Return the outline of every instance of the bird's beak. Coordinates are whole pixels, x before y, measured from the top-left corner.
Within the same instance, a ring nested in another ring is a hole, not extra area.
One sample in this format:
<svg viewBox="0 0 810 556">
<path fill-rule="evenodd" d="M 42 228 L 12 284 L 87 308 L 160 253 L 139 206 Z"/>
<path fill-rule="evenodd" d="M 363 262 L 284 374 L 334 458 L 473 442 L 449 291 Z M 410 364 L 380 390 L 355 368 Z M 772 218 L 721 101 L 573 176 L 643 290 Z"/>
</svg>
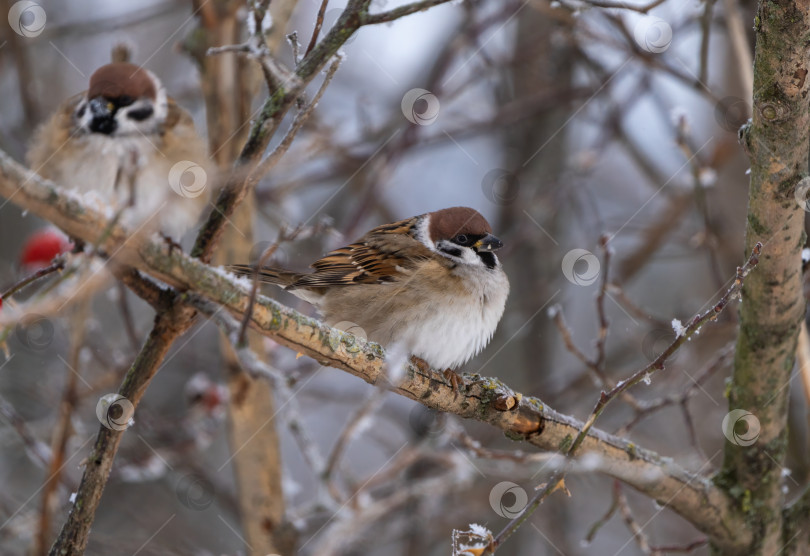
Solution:
<svg viewBox="0 0 810 556">
<path fill-rule="evenodd" d="M 471 246 L 477 251 L 494 251 L 503 247 L 503 243 L 498 238 L 491 234 L 487 234 L 486 236 L 478 241 Z"/>
<path fill-rule="evenodd" d="M 92 115 L 92 119 L 89 125 L 91 131 L 108 135 L 114 132 L 117 127 L 117 123 L 114 117 L 114 110 L 115 106 L 110 102 L 102 98 L 95 98 L 89 101 L 89 108 Z"/>
</svg>

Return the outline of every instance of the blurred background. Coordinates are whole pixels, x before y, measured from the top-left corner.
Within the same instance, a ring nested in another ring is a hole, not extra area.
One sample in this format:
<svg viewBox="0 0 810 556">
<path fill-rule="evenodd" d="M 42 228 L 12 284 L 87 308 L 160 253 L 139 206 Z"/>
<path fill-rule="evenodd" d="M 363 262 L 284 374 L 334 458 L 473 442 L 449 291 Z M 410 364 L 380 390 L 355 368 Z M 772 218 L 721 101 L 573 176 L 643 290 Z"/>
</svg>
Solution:
<svg viewBox="0 0 810 556">
<path fill-rule="evenodd" d="M 671 0 L 651 2 L 467 0 L 440 5 L 397 21 L 360 29 L 343 48 L 344 61 L 315 112 L 283 160 L 256 188 L 253 223 L 240 232 L 254 260 L 288 226 L 304 225 L 306 233 L 278 249 L 271 263 L 297 269 L 377 225 L 449 206 L 470 205 L 485 215 L 506 245 L 500 256 L 513 286 L 505 315 L 491 344 L 462 370 L 492 376 L 562 412 L 584 420 L 598 398 L 603 378 L 616 382 L 653 360 L 675 337 L 672 320 L 686 321 L 718 299 L 742 262 L 749 166 L 736 135 L 750 113 L 753 1 Z M 514 443 L 489 426 L 435 414 L 395 394 L 380 395 L 365 383 L 265 340 L 257 343 L 272 365 L 289 378 L 295 403 L 277 397 L 274 426 L 279 437 L 286 554 L 447 555 L 452 533 L 476 522 L 498 533 L 550 471 L 528 445 Z M 63 315 L 33 316 L 22 326 L 5 330 L 0 375 L 0 541 L 3 554 L 38 554 L 48 547 L 65 518 L 99 425 L 95 412 L 100 396 L 115 391 L 152 324 L 153 310 L 110 279 L 96 292 L 80 346 L 70 341 L 75 323 Z M 202 321 L 177 343 L 150 387 L 124 439 L 94 525 L 87 554 L 256 554 L 241 526 L 246 517 L 233 467 L 238 450 L 229 439 L 229 391 L 216 327 Z M 133 60 L 160 76 L 170 95 L 191 112 L 223 168 L 241 148 L 242 135 L 225 134 L 216 94 L 244 98 L 250 116 L 268 95 L 254 62 L 227 55 L 240 78 L 213 86 L 204 47 L 245 40 L 249 8 L 239 1 L 37 1 L 46 19 L 36 27 L 37 9 L 19 26 L 0 24 L 0 147 L 21 162 L 33 132 L 63 100 L 84 90 L 89 77 L 121 41 L 129 46 Z M 679 352 L 667 369 L 611 406 L 597 425 L 705 475 L 720 468 L 723 443 L 722 421 L 728 410 L 724 390 L 737 318 L 732 307 Z M 600 474 L 576 473 L 567 482 L 571 497 L 556 492 L 501 550 L 504 554 L 627 555 L 687 551 L 708 555 L 703 535 L 675 513 Z M 22 262 L 26 240 L 48 225 L 0 198 L 0 293 L 32 270 Z M 278 59 L 293 68 L 293 49 L 284 36 L 295 31 L 303 52 L 310 41 L 320 1 L 272 1 L 268 43 Z M 806 401 L 797 394 L 791 410 L 792 448 L 785 487 L 793 491 L 807 479 Z M 67 432 L 57 438 L 61 401 L 74 399 Z M 323 37 L 346 3 L 334 0 L 325 8 Z M 311 307 L 275 289 L 265 292 L 309 315 Z M 44 487 L 57 451 L 64 462 L 54 486 Z M 39 283 L 14 296 L 21 301 L 44 293 Z M 389 10 L 404 3 L 374 0 L 371 11 Z M 608 324 L 606 342 L 599 343 L 600 322 Z"/>
</svg>

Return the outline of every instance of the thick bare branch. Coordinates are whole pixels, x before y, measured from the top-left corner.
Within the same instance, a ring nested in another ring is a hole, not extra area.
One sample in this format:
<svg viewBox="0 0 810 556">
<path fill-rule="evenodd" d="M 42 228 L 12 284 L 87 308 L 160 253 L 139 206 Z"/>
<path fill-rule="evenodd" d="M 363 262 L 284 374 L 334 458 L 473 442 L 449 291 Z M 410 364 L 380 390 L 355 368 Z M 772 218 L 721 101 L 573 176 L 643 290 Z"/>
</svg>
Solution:
<svg viewBox="0 0 810 556">
<path fill-rule="evenodd" d="M 310 356 L 320 363 L 347 371 L 371 384 L 377 384 L 434 409 L 485 422 L 501 429 L 511 438 L 522 440 L 544 450 L 566 451 L 583 428 L 583 423 L 554 411 L 537 399 L 520 396 L 498 380 L 472 375 L 458 395 L 440 373 L 409 367 L 405 378 L 397 384 L 390 384 L 384 369 L 385 357 L 382 347 L 328 327 L 261 295 L 255 305 L 251 326 L 282 344 Z M 0 195 L 13 198 L 15 203 L 53 222 L 71 234 L 89 242 L 98 237 L 100 230 L 111 228 L 101 246 L 108 253 L 117 252 L 116 258 L 174 286 L 200 294 L 238 314 L 243 313 L 248 306 L 251 287 L 248 280 L 236 278 L 175 250 L 170 252 L 162 242 L 128 237 L 120 227 L 110 225 L 101 215 L 49 182 L 35 177 L 0 151 Z M 750 532 L 736 521 L 733 502 L 708 480 L 626 440 L 592 429 L 582 440 L 578 455 L 592 454 L 601 458 L 604 473 L 621 480 L 678 512 L 722 546 L 733 547 L 750 543 Z M 117 443 L 118 435 L 104 429 L 99 438 Z M 520 401 L 508 412 L 497 408 L 513 406 L 504 400 Z M 131 390 L 125 382 L 122 392 Z"/>
<path fill-rule="evenodd" d="M 758 271 L 745 283 L 732 382 L 728 391 L 729 409 L 751 413 L 759 428 L 753 443 L 727 443 L 723 469 L 714 482 L 739 498 L 740 505 L 748 508 L 747 522 L 758 524 L 753 530 L 755 540 L 745 554 L 775 554 L 783 549 L 781 508 L 784 504 L 781 473 L 788 441 L 787 414 L 790 377 L 793 368 L 800 325 L 805 316 L 805 301 L 802 288 L 801 251 L 806 241 L 805 228 L 808 165 L 810 110 L 806 99 L 810 86 L 808 60 L 810 56 L 810 11 L 806 2 L 785 1 L 780 3 L 758 2 L 755 30 L 756 42 L 754 69 L 753 119 L 740 130 L 740 138 L 751 164 L 746 240 L 747 250 L 759 242 L 765 245 L 766 254 Z"/>
<path fill-rule="evenodd" d="M 66 554 L 83 554 L 89 539 L 89 533 L 121 439 L 123 431 L 100 426 L 98 435 L 92 451 L 86 459 L 85 471 L 68 518 L 50 551 L 51 556 Z M 183 305 L 175 305 L 171 311 L 158 314 L 155 325 L 139 354 L 126 376 L 118 393 L 136 407 L 172 344 L 193 322 L 190 317 L 195 311 Z"/>
</svg>

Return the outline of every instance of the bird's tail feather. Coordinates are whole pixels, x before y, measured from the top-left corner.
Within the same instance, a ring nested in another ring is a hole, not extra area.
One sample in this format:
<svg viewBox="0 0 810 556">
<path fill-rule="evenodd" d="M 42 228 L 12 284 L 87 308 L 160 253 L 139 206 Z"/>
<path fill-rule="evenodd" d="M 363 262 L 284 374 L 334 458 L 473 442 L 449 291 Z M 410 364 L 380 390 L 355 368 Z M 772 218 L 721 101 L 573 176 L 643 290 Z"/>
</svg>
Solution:
<svg viewBox="0 0 810 556">
<path fill-rule="evenodd" d="M 300 274 L 284 270 L 268 267 L 261 267 L 258 272 L 258 277 L 260 282 L 278 285 L 285 287 L 289 286 L 300 278 Z M 256 269 L 253 265 L 239 264 L 234 265 L 227 265 L 226 269 L 235 274 L 251 278 L 256 274 Z"/>
</svg>

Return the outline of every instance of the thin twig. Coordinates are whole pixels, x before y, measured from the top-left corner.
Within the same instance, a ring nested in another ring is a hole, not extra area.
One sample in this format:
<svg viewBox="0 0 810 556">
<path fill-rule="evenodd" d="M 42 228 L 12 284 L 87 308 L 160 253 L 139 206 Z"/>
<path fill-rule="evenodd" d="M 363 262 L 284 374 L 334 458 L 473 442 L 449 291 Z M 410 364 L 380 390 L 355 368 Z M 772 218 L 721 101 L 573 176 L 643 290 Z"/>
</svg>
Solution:
<svg viewBox="0 0 810 556">
<path fill-rule="evenodd" d="M 119 281 L 116 285 L 119 299 L 119 307 L 125 331 L 133 351 L 137 352 L 139 346 L 139 342 L 131 309 L 127 297 L 127 291 L 123 283 Z"/>
<path fill-rule="evenodd" d="M 600 529 L 612 518 L 619 506 L 619 499 L 618 499 L 621 487 L 621 483 L 614 479 L 612 491 L 611 504 L 605 514 L 590 527 L 584 539 L 589 545 L 593 540 Z"/>
<path fill-rule="evenodd" d="M 605 299 L 609 285 L 609 271 L 611 256 L 611 250 L 608 244 L 609 236 L 603 234 L 600 238 L 600 246 L 603 252 L 600 287 L 596 299 L 596 307 L 598 318 L 599 328 L 596 346 L 596 355 L 593 359 L 589 358 L 574 344 L 570 330 L 565 323 L 561 308 L 556 305 L 552 310 L 553 320 L 561 334 L 567 349 L 585 364 L 593 374 L 597 384 L 602 389 L 614 387 L 614 382 L 608 378 L 605 372 L 606 350 L 606 342 L 608 334 L 609 322 L 606 315 L 605 306 Z M 621 397 L 635 410 L 639 410 L 643 406 L 632 394 L 624 392 Z"/>
<path fill-rule="evenodd" d="M 50 453 L 46 444 L 37 439 L 33 431 L 29 429 L 25 419 L 17 413 L 12 404 L 0 395 L 0 417 L 2 417 L 10 424 L 17 434 L 25 447 L 27 455 L 33 460 L 43 467 L 47 468 L 50 464 Z"/>
<path fill-rule="evenodd" d="M 594 370 L 593 362 L 577 347 L 573 340 L 571 331 L 566 322 L 561 307 L 555 304 L 551 309 L 553 323 L 555 324 L 563 340 L 566 349 L 584 364 L 589 370 Z M 602 378 L 597 375 L 598 380 Z"/>
<path fill-rule="evenodd" d="M 628 441 L 589 428 L 584 447 L 611 463 L 605 472 L 656 498 L 669 500 L 669 506 L 704 532 L 711 535 L 715 544 L 733 551 L 751 543 L 752 533 L 744 527 L 729 530 L 728 523 L 735 522 L 734 509 L 738 504 L 707 479 L 634 445 L 630 457 Z M 517 397 L 508 387 L 496 381 L 469 381 L 465 390 L 457 397 L 439 372 L 411 367 L 394 391 L 432 408 L 488 423 L 545 450 L 560 449 L 585 426 L 573 418 L 557 413 L 539 400 L 526 396 L 509 411 L 500 410 L 498 404 L 485 401 L 504 396 Z M 311 356 L 323 364 L 342 369 L 372 384 L 385 384 L 388 376 L 384 370 L 384 351 L 377 345 L 341 333 L 339 346 L 324 342 L 324 335 L 337 334 L 324 325 L 261 296 L 257 300 L 253 323 L 257 330 L 281 344 Z M 235 312 L 241 312 L 247 307 L 247 293 L 243 285 L 180 251 L 167 252 L 162 242 L 151 242 L 144 238 L 132 240 L 118 227 L 112 227 L 103 245 L 108 253 L 120 248 L 140 271 L 158 276 L 166 284 L 200 293 Z M 15 193 L 14 202 L 35 214 L 51 220 L 71 235 L 90 242 L 98 236 L 98 230 L 111 227 L 104 215 L 91 207 L 82 205 L 59 188 L 24 169 L 0 150 L 0 195 L 9 196 Z M 175 304 L 172 292 L 164 292 L 155 327 L 119 393 L 134 402 L 139 399 L 171 344 L 191 324 L 194 311 L 184 312 Z M 86 467 L 79 498 L 54 550 L 82 548 L 86 543 L 88 532 L 116 450 L 119 434 L 102 431 L 95 451 L 100 465 Z M 659 478 L 654 481 L 645 480 L 651 472 Z M 200 240 L 205 246 L 212 238 Z"/>
<path fill-rule="evenodd" d="M 288 69 L 271 54 L 268 48 L 255 37 L 250 37 L 247 42 L 241 44 L 212 47 L 207 50 L 208 56 L 230 53 L 237 53 L 244 54 L 260 63 L 270 95 L 280 89 L 291 87 L 296 88 L 301 87 L 302 83 L 295 73 Z"/>
<path fill-rule="evenodd" d="M 344 503 L 343 498 L 333 478 L 335 470 L 342 457 L 344 452 L 353 439 L 360 433 L 368 423 L 371 416 L 380 408 L 385 397 L 386 390 L 379 388 L 373 390 L 366 400 L 349 420 L 339 437 L 329 457 L 322 477 L 329 487 L 329 491 L 337 503 Z"/>
<path fill-rule="evenodd" d="M 713 375 L 724 368 L 730 361 L 734 354 L 735 342 L 730 342 L 721 349 L 716 356 L 693 377 L 682 389 L 680 393 L 649 401 L 643 402 L 642 406 L 631 420 L 617 431 L 618 434 L 626 434 L 645 417 L 665 407 L 677 404 L 685 406 L 687 402 L 696 391 Z"/>
<path fill-rule="evenodd" d="M 655 554 L 650 547 L 649 540 L 643 532 L 643 528 L 638 523 L 633 516 L 626 497 L 621 488 L 621 485 L 618 485 L 618 491 L 616 499 L 621 516 L 627 527 L 633 535 L 632 537 L 638 546 L 641 552 L 646 555 Z"/>
<path fill-rule="evenodd" d="M 706 0 L 704 3 L 704 11 L 700 19 L 701 31 L 701 42 L 699 54 L 699 70 L 698 79 L 705 83 L 708 79 L 708 62 L 709 44 L 711 33 L 713 9 L 716 0 Z"/>
<path fill-rule="evenodd" d="M 570 449 L 569 454 L 573 453 L 584 438 L 588 430 L 610 401 L 633 386 L 647 379 L 654 373 L 664 369 L 667 360 L 708 322 L 716 320 L 718 316 L 732 300 L 740 296 L 745 277 L 757 266 L 762 249 L 762 243 L 757 243 L 750 257 L 742 267 L 738 267 L 735 280 L 718 302 L 712 307 L 703 313 L 695 316 L 678 335 L 671 345 L 653 361 L 643 368 L 637 371 L 627 379 L 618 383 L 613 389 L 606 393 L 602 393 L 591 415 L 582 431 Z"/>
<path fill-rule="evenodd" d="M 597 311 L 599 326 L 598 334 L 596 344 L 597 355 L 594 361 L 594 370 L 604 383 L 608 382 L 604 369 L 606 356 L 606 343 L 609 325 L 605 310 L 605 304 L 606 290 L 609 283 L 609 279 L 610 261 L 612 249 L 608 246 L 609 236 L 603 234 L 600 239 L 600 246 L 603 252 L 602 272 L 600 285 L 596 300 Z"/>
<path fill-rule="evenodd" d="M 679 348 L 702 328 L 708 321 L 714 321 L 730 302 L 740 296 L 745 278 L 758 264 L 763 244 L 757 243 L 746 263 L 737 269 L 736 277 L 732 285 L 715 305 L 703 313 L 696 315 L 678 335 L 671 345 L 651 363 L 635 372 L 627 379 L 620 382 L 608 392 L 602 391 L 593 411 L 566 452 L 566 457 L 570 459 L 574 455 L 605 408 L 612 400 L 633 386 L 648 378 L 652 374 L 665 368 L 665 363 Z M 485 551 L 484 554 L 491 554 L 523 524 L 546 497 L 563 483 L 568 470 L 568 466 L 553 473 L 547 483 L 539 489 L 520 515 L 514 518 L 496 537 L 490 548 L 491 552 Z"/>
<path fill-rule="evenodd" d="M 424 0 L 393 9 L 389 11 L 376 14 L 367 14 L 363 20 L 362 25 L 368 25 L 389 22 L 414 13 L 425 10 L 431 7 L 446 3 L 449 0 Z"/>
<path fill-rule="evenodd" d="M 275 242 L 263 252 L 255 266 L 252 278 L 252 284 L 248 307 L 243 316 L 237 339 L 237 346 L 241 348 L 247 345 L 246 336 L 248 326 L 253 316 L 253 310 L 260 282 L 260 272 L 267 262 L 275 253 L 282 243 L 294 240 L 303 228 L 300 224 L 293 231 L 288 234 L 286 229 L 281 229 Z"/>
<path fill-rule="evenodd" d="M 637 6 L 623 2 L 613 2 L 606 0 L 584 0 L 585 3 L 595 7 L 610 9 L 624 9 L 644 14 L 664 3 L 667 0 L 655 0 L 645 5 Z"/>
<path fill-rule="evenodd" d="M 321 4 L 317 13 L 315 25 L 310 41 L 307 48 L 305 52 L 305 56 L 309 54 L 314 48 L 317 42 L 318 37 L 323 24 L 324 16 L 328 4 L 328 0 L 322 0 Z"/>
<path fill-rule="evenodd" d="M 277 393 L 285 400 L 284 405 L 285 409 L 284 418 L 305 460 L 317 477 L 323 477 L 325 466 L 324 460 L 316 444 L 306 432 L 295 395 L 290 390 L 287 379 L 278 371 L 257 357 L 248 345 L 238 343 L 238 335 L 242 325 L 229 313 L 223 311 L 213 303 L 194 294 L 187 294 L 187 301 L 203 314 L 216 323 L 233 348 L 242 369 L 251 376 L 270 380 Z"/>
<path fill-rule="evenodd" d="M 298 40 L 298 35 L 296 30 L 291 33 L 285 36 L 286 37 L 291 47 L 294 60 L 296 67 L 300 61 L 300 44 Z"/>
<path fill-rule="evenodd" d="M 651 547 L 651 550 L 655 553 L 659 554 L 680 553 L 688 553 L 708 544 L 708 539 L 703 538 L 682 546 L 677 546 L 673 545 L 669 546 Z"/>
<path fill-rule="evenodd" d="M 723 280 L 716 247 L 715 233 L 713 227 L 708 205 L 708 201 L 702 176 L 703 168 L 697 152 L 691 144 L 689 126 L 685 116 L 681 116 L 676 123 L 676 142 L 690 166 L 693 183 L 693 193 L 695 202 L 703 220 L 703 244 L 707 252 L 710 270 L 717 286 L 722 286 Z"/>
<path fill-rule="evenodd" d="M 80 353 L 84 345 L 85 335 L 85 327 L 92 300 L 86 299 L 78 303 L 69 318 L 72 322 L 71 345 L 69 356 L 65 371 L 66 380 L 60 404 L 58 417 L 51 441 L 51 458 L 46 480 L 42 488 L 42 501 L 39 517 L 39 527 L 36 543 L 36 553 L 43 556 L 47 553 L 51 539 L 51 512 L 57 488 L 64 465 L 67 446 L 73 431 L 72 421 L 75 408 L 78 400 L 77 389 L 81 371 Z"/>
<path fill-rule="evenodd" d="M 288 150 L 292 143 L 297 133 L 308 119 L 321 99 L 342 61 L 342 56 L 338 55 L 334 60 L 327 71 L 324 80 L 312 101 L 303 108 L 296 116 L 289 130 L 277 146 L 257 167 L 251 174 L 248 179 L 252 183 L 256 183 L 271 170 Z"/>
<path fill-rule="evenodd" d="M 610 283 L 607 288 L 607 292 L 627 311 L 638 318 L 646 320 L 655 327 L 662 328 L 670 328 L 670 323 L 656 317 L 650 315 L 649 312 L 641 308 L 632 300 L 629 297 L 622 287 L 615 283 Z"/>
<path fill-rule="evenodd" d="M 0 300 L 5 300 L 31 283 L 57 271 L 63 270 L 65 266 L 65 259 L 63 255 L 59 255 L 49 266 L 39 270 L 32 274 L 22 279 L 5 290 L 4 292 L 0 293 Z"/>
</svg>

